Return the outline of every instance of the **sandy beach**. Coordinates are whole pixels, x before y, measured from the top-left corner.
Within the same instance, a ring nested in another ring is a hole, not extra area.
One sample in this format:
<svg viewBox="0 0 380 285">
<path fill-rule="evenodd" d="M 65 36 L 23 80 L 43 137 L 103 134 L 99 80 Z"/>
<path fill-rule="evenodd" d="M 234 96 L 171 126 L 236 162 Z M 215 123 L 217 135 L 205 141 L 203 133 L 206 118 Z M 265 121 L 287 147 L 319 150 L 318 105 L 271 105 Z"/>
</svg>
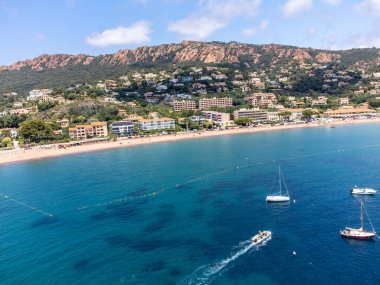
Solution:
<svg viewBox="0 0 380 285">
<path fill-rule="evenodd" d="M 342 121 L 335 121 L 329 124 L 323 123 L 314 123 L 290 125 L 270 126 L 253 127 L 222 130 L 181 133 L 166 135 L 138 138 L 123 138 L 117 141 L 102 142 L 98 143 L 70 147 L 65 149 L 61 148 L 57 145 L 47 149 L 41 148 L 35 148 L 27 150 L 22 149 L 18 150 L 6 151 L 0 152 L 0 165 L 35 160 L 44 159 L 68 155 L 106 150 L 120 148 L 136 146 L 155 143 L 176 141 L 190 139 L 197 139 L 207 137 L 261 132 L 268 131 L 274 131 L 295 129 L 304 128 L 327 127 L 357 124 L 368 123 L 380 123 L 380 118 L 375 118 L 371 119 L 350 120 Z"/>
</svg>

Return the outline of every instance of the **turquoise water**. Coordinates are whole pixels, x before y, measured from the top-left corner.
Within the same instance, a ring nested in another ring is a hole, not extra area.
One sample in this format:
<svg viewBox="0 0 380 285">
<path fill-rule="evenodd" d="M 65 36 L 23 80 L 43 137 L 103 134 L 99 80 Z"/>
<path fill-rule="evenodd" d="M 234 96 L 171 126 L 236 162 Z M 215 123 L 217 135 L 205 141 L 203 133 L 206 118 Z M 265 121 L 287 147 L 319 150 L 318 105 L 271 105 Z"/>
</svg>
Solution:
<svg viewBox="0 0 380 285">
<path fill-rule="evenodd" d="M 4 166 L 0 168 L 1 193 L 17 201 L 0 198 L 0 284 L 272 284 L 380 284 L 379 267 L 380 240 L 366 242 L 342 239 L 338 231 L 345 226 L 359 226 L 359 205 L 357 200 L 349 194 L 349 188 L 356 184 L 380 189 L 380 124 L 334 128 L 304 129 L 207 138 L 142 146 Z M 265 197 L 270 191 L 280 163 L 290 192 L 295 202 L 280 204 L 265 204 Z M 260 229 L 270 229 L 273 233 L 273 239 L 260 248 L 249 247 L 248 239 Z M 367 210 L 375 227 L 380 232 L 379 196 L 364 198 Z M 54 215 L 50 217 L 16 202 L 22 202 Z"/>
</svg>

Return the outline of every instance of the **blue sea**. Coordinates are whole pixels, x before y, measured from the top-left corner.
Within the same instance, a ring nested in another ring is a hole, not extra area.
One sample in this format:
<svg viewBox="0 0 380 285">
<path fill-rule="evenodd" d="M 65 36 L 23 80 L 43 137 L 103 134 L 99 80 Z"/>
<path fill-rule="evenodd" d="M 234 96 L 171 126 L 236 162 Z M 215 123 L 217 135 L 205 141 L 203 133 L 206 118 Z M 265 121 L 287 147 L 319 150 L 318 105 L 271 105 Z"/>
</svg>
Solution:
<svg viewBox="0 0 380 285">
<path fill-rule="evenodd" d="M 346 226 L 359 227 L 360 204 L 358 199 L 349 194 L 349 189 L 355 185 L 380 188 L 380 124 L 328 127 L 214 137 L 133 147 L 2 166 L 0 172 L 0 284 L 227 284 L 292 285 L 303 284 L 380 284 L 380 240 L 368 241 L 347 240 L 340 237 L 339 230 Z M 282 204 L 267 204 L 264 197 L 276 188 L 276 176 L 280 164 L 293 201 Z M 380 232 L 380 192 L 378 196 L 362 198 L 374 228 Z M 249 238 L 265 228 L 273 232 L 272 240 L 259 248 L 249 244 Z M 366 218 L 366 228 L 371 227 Z"/>
</svg>

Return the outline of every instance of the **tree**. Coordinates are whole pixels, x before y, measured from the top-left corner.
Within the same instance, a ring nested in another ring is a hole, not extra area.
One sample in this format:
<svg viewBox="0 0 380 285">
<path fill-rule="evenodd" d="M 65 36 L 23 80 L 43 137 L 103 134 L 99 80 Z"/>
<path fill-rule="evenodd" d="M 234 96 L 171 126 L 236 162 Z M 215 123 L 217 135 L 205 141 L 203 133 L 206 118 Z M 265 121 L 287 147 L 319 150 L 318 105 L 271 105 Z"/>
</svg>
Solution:
<svg viewBox="0 0 380 285">
<path fill-rule="evenodd" d="M 251 119 L 247 117 L 242 117 L 234 120 L 235 124 L 243 126 L 246 126 L 250 124 L 251 123 Z"/>
<path fill-rule="evenodd" d="M 373 99 L 369 101 L 369 106 L 371 106 L 373 108 L 379 108 L 380 106 L 380 99 Z"/>
<path fill-rule="evenodd" d="M 73 119 L 73 123 L 81 124 L 86 123 L 87 119 L 83 116 L 78 116 Z"/>
<path fill-rule="evenodd" d="M 279 116 L 287 120 L 288 122 L 290 118 L 290 117 L 292 114 L 292 112 L 288 111 L 284 111 L 280 113 L 279 112 Z"/>
<path fill-rule="evenodd" d="M 114 121 L 119 119 L 121 118 L 117 115 L 118 113 L 118 108 L 114 106 L 106 106 L 100 110 L 97 117 L 98 117 L 98 120 L 103 121 Z"/>
<path fill-rule="evenodd" d="M 11 131 L 6 129 L 4 130 L 2 130 L 0 136 L 2 138 L 11 137 L 12 135 L 11 136 Z"/>
<path fill-rule="evenodd" d="M 52 126 L 39 119 L 34 119 L 36 120 L 29 120 L 22 123 L 21 124 L 21 128 L 19 133 L 24 139 L 29 141 L 32 142 L 39 142 L 42 140 L 51 140 L 53 137 L 51 132 L 52 130 Z"/>
<path fill-rule="evenodd" d="M 47 102 L 42 102 L 37 104 L 38 110 L 41 111 L 45 111 L 54 107 L 57 105 L 57 102 L 51 101 L 45 101 Z"/>
<path fill-rule="evenodd" d="M 18 128 L 20 123 L 26 120 L 28 116 L 25 114 L 21 114 L 23 115 L 9 115 L 2 117 L 0 117 L 0 128 Z"/>
<path fill-rule="evenodd" d="M 12 141 L 10 137 L 6 137 L 2 139 L 1 146 L 4 147 L 12 147 Z"/>
<path fill-rule="evenodd" d="M 302 116 L 306 119 L 310 119 L 314 114 L 315 113 L 311 110 L 306 110 L 302 111 Z"/>
</svg>

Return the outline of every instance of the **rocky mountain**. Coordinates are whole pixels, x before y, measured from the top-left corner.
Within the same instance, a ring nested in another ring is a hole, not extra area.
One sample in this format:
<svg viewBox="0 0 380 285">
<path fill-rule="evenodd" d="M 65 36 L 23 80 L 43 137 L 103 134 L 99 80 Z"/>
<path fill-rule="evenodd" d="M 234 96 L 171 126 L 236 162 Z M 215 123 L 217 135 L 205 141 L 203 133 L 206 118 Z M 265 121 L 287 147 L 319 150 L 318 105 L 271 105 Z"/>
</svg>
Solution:
<svg viewBox="0 0 380 285">
<path fill-rule="evenodd" d="M 0 66 L 0 92 L 13 91 L 23 91 L 36 87 L 44 87 L 48 88 L 67 85 L 74 82 L 85 81 L 92 81 L 104 78 L 108 76 L 116 76 L 124 73 L 130 69 L 138 67 L 168 67 L 174 64 L 178 65 L 187 64 L 197 65 L 204 64 L 228 64 L 243 68 L 273 68 L 295 64 L 325 64 L 335 63 L 347 66 L 359 65 L 361 66 L 380 65 L 380 49 L 356 49 L 344 51 L 330 51 L 273 44 L 263 45 L 257 45 L 232 42 L 227 43 L 219 42 L 206 42 L 184 41 L 178 44 L 166 44 L 154 46 L 146 46 L 132 49 L 121 50 L 113 54 L 91 56 L 82 54 L 74 55 L 59 54 L 53 55 L 44 54 L 32 59 L 18 62 L 9 66 Z"/>
</svg>

